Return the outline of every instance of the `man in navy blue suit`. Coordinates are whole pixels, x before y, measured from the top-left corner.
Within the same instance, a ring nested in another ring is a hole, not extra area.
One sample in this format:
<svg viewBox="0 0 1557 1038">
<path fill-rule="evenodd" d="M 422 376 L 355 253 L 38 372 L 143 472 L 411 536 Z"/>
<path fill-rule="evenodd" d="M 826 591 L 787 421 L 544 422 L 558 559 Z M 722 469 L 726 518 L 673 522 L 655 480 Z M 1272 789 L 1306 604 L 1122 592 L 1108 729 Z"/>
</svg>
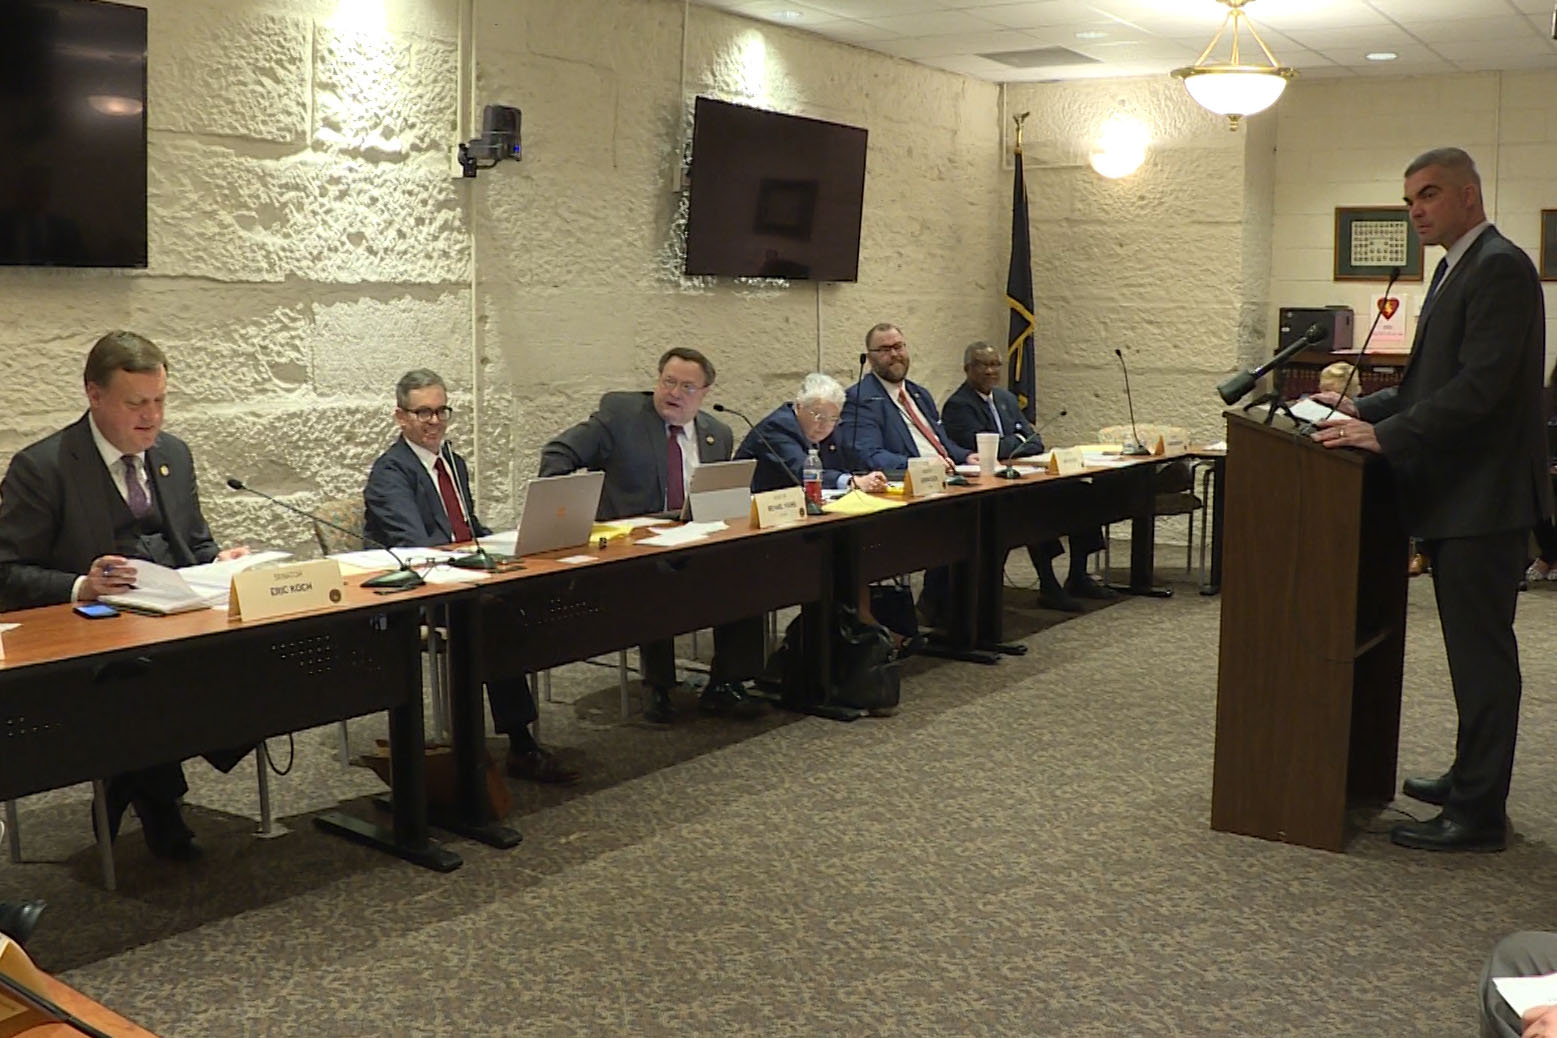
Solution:
<svg viewBox="0 0 1557 1038">
<path fill-rule="evenodd" d="M 755 458 L 758 462 L 750 489 L 758 493 L 794 486 L 802 481 L 805 461 L 810 448 L 816 448 L 823 465 L 823 488 L 843 490 L 852 487 L 867 491 L 885 491 L 887 481 L 881 471 L 855 474 L 855 456 L 835 433 L 846 394 L 840 383 L 824 373 L 807 374 L 793 402 L 780 405 L 749 432 L 735 453 L 735 459 Z"/>
<path fill-rule="evenodd" d="M 474 514 L 467 462 L 445 443 L 448 424 L 453 414 L 442 377 L 425 368 L 403 374 L 396 387 L 395 420 L 402 434 L 375 462 L 364 490 L 365 529 L 369 538 L 392 547 L 425 547 L 470 541 L 491 532 Z M 529 726 L 537 717 L 537 707 L 524 680 L 507 679 L 486 684 L 496 729 L 510 738 L 507 769 L 511 776 L 539 782 L 570 783 L 580 776 L 535 742 Z"/>
<path fill-rule="evenodd" d="M 963 365 L 966 381 L 945 401 L 942 420 L 950 438 L 964 448 L 975 448 L 980 432 L 1000 435 L 999 459 L 1037 455 L 1045 450 L 1042 440 L 1026 420 L 1015 395 L 998 385 L 1004 371 L 1004 360 L 999 352 L 984 342 L 974 342 L 964 349 Z M 1054 572 L 1052 560 L 1064 551 L 1058 538 L 1028 545 L 1028 552 L 1040 581 L 1039 602 L 1043 607 L 1071 612 L 1082 612 L 1081 598 L 1110 599 L 1116 594 L 1087 573 L 1087 557 L 1102 548 L 1103 539 L 1100 527 L 1071 530 L 1069 574 L 1062 586 Z"/>
</svg>

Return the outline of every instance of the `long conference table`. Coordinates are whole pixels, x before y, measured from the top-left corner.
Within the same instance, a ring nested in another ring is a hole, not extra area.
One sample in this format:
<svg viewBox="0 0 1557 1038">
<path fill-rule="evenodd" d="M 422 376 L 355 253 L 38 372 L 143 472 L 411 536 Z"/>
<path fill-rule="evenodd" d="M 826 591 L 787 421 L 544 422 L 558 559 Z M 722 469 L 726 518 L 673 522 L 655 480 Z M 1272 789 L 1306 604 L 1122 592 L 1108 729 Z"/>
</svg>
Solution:
<svg viewBox="0 0 1557 1038">
<path fill-rule="evenodd" d="M 519 835 L 492 816 L 482 774 L 486 764 L 484 682 L 529 674 L 623 648 L 800 604 L 809 676 L 807 697 L 784 705 L 847 717 L 863 713 L 832 707 L 830 626 L 836 602 L 853 603 L 862 583 L 946 565 L 952 605 L 942 649 L 953 657 L 987 663 L 1023 648 L 1003 641 L 1001 596 L 1003 564 L 1008 550 L 1092 524 L 1131 520 L 1130 590 L 1153 591 L 1154 469 L 1177 454 L 1060 477 L 1038 473 L 1015 480 L 986 477 L 867 515 L 823 515 L 760 531 L 739 520 L 703 541 L 673 548 L 644 545 L 644 529 L 607 543 L 529 556 L 477 584 L 430 585 L 392 594 L 374 593 L 352 578 L 338 607 L 265 621 L 232 620 L 217 611 L 88 621 L 61 605 L 0 616 L 21 626 L 0 636 L 0 801 L 383 710 L 389 711 L 394 820 L 390 829 L 337 810 L 316 817 L 319 827 L 441 872 L 458 867 L 459 856 L 429 839 L 420 649 L 424 609 L 447 610 L 455 803 L 438 826 L 498 847 L 514 846 Z M 1213 538 L 1212 583 L 1219 581 L 1218 537 Z"/>
</svg>

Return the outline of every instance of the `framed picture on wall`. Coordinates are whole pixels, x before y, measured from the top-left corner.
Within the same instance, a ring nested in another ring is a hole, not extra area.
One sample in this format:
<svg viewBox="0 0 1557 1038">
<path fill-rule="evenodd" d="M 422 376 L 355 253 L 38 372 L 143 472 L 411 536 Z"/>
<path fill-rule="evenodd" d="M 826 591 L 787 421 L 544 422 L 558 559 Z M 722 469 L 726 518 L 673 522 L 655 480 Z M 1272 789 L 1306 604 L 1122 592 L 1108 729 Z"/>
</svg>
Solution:
<svg viewBox="0 0 1557 1038">
<path fill-rule="evenodd" d="M 1539 271 L 1542 281 L 1557 281 L 1557 209 L 1548 209 L 1541 212 L 1540 229 L 1540 248 Z"/>
<path fill-rule="evenodd" d="M 1388 281 L 1392 268 L 1400 267 L 1400 282 L 1421 282 L 1423 278 L 1423 247 L 1405 206 L 1374 206 L 1370 207 L 1339 207 L 1335 208 L 1334 281 Z"/>
</svg>

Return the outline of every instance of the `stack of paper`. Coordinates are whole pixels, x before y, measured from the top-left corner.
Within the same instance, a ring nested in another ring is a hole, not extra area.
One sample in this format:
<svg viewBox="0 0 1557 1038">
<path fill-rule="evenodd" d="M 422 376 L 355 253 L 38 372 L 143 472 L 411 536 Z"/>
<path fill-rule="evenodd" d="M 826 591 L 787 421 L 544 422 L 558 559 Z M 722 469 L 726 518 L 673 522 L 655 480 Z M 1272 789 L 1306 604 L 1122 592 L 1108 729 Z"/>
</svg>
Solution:
<svg viewBox="0 0 1557 1038">
<path fill-rule="evenodd" d="M 705 539 L 712 533 L 729 528 L 722 520 L 712 522 L 691 522 L 675 527 L 662 530 L 654 535 L 641 539 L 638 544 L 656 546 L 678 546 Z"/>
</svg>

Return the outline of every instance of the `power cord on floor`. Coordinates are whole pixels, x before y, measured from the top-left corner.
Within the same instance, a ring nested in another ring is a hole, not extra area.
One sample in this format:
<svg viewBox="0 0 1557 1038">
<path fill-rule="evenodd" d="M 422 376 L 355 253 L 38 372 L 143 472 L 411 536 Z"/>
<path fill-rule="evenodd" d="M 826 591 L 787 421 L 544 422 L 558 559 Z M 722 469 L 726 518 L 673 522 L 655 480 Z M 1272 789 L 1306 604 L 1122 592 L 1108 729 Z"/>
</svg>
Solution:
<svg viewBox="0 0 1557 1038">
<path fill-rule="evenodd" d="M 287 738 L 289 749 L 289 758 L 286 767 L 282 769 L 277 767 L 274 758 L 270 753 L 268 747 L 268 740 L 262 740 L 262 744 L 266 746 L 266 759 L 273 774 L 279 777 L 284 777 L 289 774 L 295 763 L 295 741 L 293 733 L 288 733 Z"/>
</svg>

